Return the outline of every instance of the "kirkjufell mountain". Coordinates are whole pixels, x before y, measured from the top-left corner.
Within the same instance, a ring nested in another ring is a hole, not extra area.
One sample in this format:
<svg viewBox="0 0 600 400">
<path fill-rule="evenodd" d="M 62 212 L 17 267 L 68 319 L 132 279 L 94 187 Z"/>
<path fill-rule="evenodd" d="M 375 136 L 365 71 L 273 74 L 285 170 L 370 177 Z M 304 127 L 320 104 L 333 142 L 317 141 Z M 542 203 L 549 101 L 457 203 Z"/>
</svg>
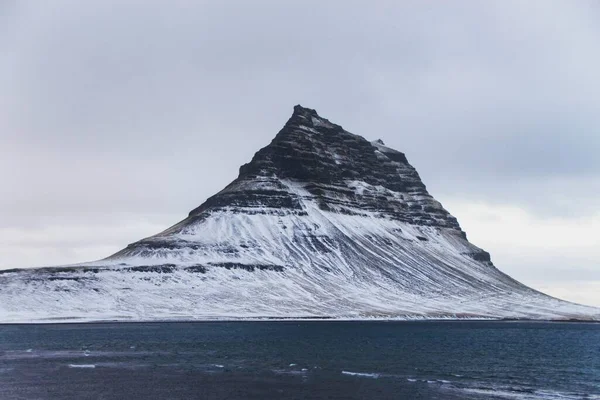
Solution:
<svg viewBox="0 0 600 400">
<path fill-rule="evenodd" d="M 160 233 L 134 243 L 104 260 L 62 267 L 0 271 L 0 322 L 103 320 L 172 320 L 258 318 L 506 318 L 529 319 L 600 319 L 600 310 L 555 299 L 525 286 L 498 270 L 492 263 L 489 254 L 468 241 L 457 220 L 432 197 L 404 154 L 385 146 L 382 141 L 368 141 L 319 116 L 314 110 L 296 106 L 292 116 L 268 146 L 258 151 L 250 162 L 242 166 L 237 179 L 189 213 L 187 218 Z"/>
</svg>

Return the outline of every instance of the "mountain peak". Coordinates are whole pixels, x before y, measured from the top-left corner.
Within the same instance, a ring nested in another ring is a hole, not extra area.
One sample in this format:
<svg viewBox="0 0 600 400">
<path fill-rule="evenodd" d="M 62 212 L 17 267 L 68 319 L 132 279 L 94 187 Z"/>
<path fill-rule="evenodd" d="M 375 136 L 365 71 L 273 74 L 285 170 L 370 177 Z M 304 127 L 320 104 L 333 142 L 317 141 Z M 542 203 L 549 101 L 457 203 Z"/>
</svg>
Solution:
<svg viewBox="0 0 600 400">
<path fill-rule="evenodd" d="M 269 145 L 258 151 L 249 163 L 242 166 L 237 179 L 199 207 L 191 211 L 190 216 L 199 216 L 219 209 L 246 212 L 250 209 L 255 213 L 306 212 L 305 200 L 310 198 L 321 210 L 349 215 L 372 215 L 377 218 L 390 218 L 423 226 L 436 226 L 454 229 L 464 235 L 455 219 L 435 200 L 430 196 L 415 169 L 411 166 L 403 153 L 384 146 L 380 142 L 370 142 L 364 138 L 346 131 L 340 126 L 318 115 L 315 110 L 296 105 L 292 116 Z"/>
<path fill-rule="evenodd" d="M 312 133 L 330 134 L 334 132 L 344 132 L 344 129 L 339 125 L 332 123 L 327 119 L 322 117 L 313 109 L 303 107 L 297 104 L 294 108 L 294 112 L 288 121 L 285 126 L 289 128 L 293 127 L 303 129 L 306 131 L 312 131 Z"/>
<path fill-rule="evenodd" d="M 294 114 L 303 115 L 312 115 L 318 117 L 318 115 L 315 109 L 307 108 L 302 106 L 302 105 L 299 104 L 294 106 Z"/>
</svg>

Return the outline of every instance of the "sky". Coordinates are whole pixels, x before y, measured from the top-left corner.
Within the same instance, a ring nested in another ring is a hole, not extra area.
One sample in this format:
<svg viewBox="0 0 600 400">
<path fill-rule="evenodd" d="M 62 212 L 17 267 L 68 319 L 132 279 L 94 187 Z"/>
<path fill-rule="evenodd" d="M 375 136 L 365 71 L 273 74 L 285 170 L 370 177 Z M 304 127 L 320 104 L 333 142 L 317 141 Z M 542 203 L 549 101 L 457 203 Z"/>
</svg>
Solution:
<svg viewBox="0 0 600 400">
<path fill-rule="evenodd" d="M 0 1 L 0 269 L 65 264 L 102 258 L 137 240 L 160 231 L 178 221 L 237 176 L 238 168 L 277 134 L 297 104 L 312 108 L 347 130 L 405 152 L 433 196 L 455 216 L 473 243 L 487 250 L 498 268 L 536 289 L 569 300 L 600 307 L 600 22 L 600 2 L 590 1 L 531 0 L 452 1 L 253 1 L 55 0 L 48 2 Z"/>
</svg>

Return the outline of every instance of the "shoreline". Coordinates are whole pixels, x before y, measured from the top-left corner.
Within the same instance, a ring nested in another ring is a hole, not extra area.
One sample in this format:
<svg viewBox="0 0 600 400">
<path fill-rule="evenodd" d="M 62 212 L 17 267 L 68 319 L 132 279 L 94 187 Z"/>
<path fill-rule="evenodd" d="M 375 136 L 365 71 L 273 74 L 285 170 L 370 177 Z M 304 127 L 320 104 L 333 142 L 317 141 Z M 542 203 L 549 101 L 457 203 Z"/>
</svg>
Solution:
<svg viewBox="0 0 600 400">
<path fill-rule="evenodd" d="M 62 320 L 44 320 L 9 322 L 0 322 L 0 327 L 4 326 L 27 325 L 86 325 L 115 324 L 159 324 L 170 323 L 174 324 L 197 323 L 220 323 L 243 322 L 361 322 L 406 322 L 410 323 L 421 322 L 453 322 L 457 323 L 464 322 L 485 322 L 508 323 L 569 323 L 600 324 L 600 320 L 588 319 L 530 319 L 508 318 L 487 318 L 483 317 L 447 318 L 350 318 L 324 317 L 226 317 L 224 318 L 186 319 L 160 319 L 138 320 L 106 319 L 101 319 L 79 320 L 74 319 Z"/>
</svg>

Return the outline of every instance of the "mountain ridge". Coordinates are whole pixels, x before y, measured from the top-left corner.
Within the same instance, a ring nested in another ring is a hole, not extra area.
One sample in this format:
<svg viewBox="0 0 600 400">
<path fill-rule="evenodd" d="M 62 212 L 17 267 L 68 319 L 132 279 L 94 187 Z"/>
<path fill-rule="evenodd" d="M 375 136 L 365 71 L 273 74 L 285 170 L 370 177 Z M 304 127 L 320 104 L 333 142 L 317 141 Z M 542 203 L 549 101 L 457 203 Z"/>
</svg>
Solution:
<svg viewBox="0 0 600 400">
<path fill-rule="evenodd" d="M 190 212 L 186 218 L 158 234 L 139 240 L 103 260 L 52 269 L 0 272 L 0 321 L 40 321 L 106 319 L 127 320 L 242 318 L 459 318 L 600 319 L 600 310 L 558 300 L 531 289 L 496 269 L 488 252 L 470 243 L 456 219 L 429 194 L 419 175 L 403 153 L 385 146 L 381 140 L 371 142 L 318 115 L 317 111 L 297 105 L 289 119 L 270 144 L 259 150 L 250 161 L 240 167 L 238 178 Z"/>
</svg>

